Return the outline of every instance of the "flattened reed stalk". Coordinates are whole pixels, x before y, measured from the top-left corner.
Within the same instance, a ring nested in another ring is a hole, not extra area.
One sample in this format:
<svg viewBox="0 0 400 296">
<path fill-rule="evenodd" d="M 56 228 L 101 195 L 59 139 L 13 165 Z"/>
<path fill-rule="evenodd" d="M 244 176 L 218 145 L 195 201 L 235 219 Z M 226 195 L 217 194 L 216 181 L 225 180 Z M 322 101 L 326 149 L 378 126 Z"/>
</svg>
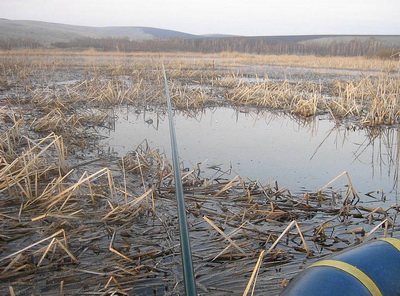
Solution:
<svg viewBox="0 0 400 296">
<path fill-rule="evenodd" d="M 346 176 L 348 184 L 347 189 L 348 187 L 345 198 L 343 202 L 343 205 L 351 204 L 355 202 L 357 204 L 360 199 L 360 198 L 357 192 L 354 188 L 349 174 L 346 170 L 334 178 L 316 192 L 320 192 L 335 182 L 340 178 L 343 176 Z"/>
<path fill-rule="evenodd" d="M 293 220 L 275 241 L 267 251 L 263 250 L 261 252 L 258 258 L 258 259 L 251 276 L 245 290 L 243 294 L 244 296 L 247 295 L 251 287 L 253 286 L 251 295 L 253 295 L 255 289 L 257 277 L 260 269 L 262 260 L 264 256 L 264 254 L 269 254 L 277 245 L 282 238 L 289 232 L 291 228 L 295 225 L 303 243 L 306 250 L 308 254 L 310 252 L 306 242 L 298 224 L 295 220 Z"/>
<path fill-rule="evenodd" d="M 132 217 L 136 216 L 136 214 L 142 209 L 136 205 L 139 204 L 153 192 L 153 189 L 149 189 L 151 190 L 146 191 L 143 195 L 129 202 L 124 203 L 126 204 L 120 205 L 115 207 L 102 218 L 103 221 L 128 222 L 132 220 Z"/>
<path fill-rule="evenodd" d="M 84 172 L 80 179 L 75 183 L 69 186 L 59 186 L 59 182 L 63 181 L 63 178 L 54 183 L 49 186 L 47 186 L 45 191 L 34 199 L 26 204 L 26 207 L 33 206 L 38 206 L 46 210 L 47 213 L 52 212 L 61 212 L 65 207 L 66 209 L 69 202 L 75 205 L 76 199 L 82 196 L 89 196 L 93 200 L 99 197 L 99 195 L 94 193 L 91 189 L 94 185 L 91 185 L 94 181 L 104 176 L 106 177 L 108 192 L 109 196 L 107 197 L 100 195 L 101 197 L 107 198 L 109 202 L 113 201 L 114 183 L 113 185 L 112 177 L 108 168 L 104 168 L 90 175 L 86 172 Z M 84 187 L 90 190 L 87 192 L 83 191 Z"/>
<path fill-rule="evenodd" d="M 25 264 L 22 262 L 29 262 L 29 257 L 23 254 L 27 252 L 31 252 L 31 256 L 37 256 L 42 253 L 43 253 L 41 257 L 36 266 L 36 267 L 40 267 L 43 261 L 48 254 L 51 249 L 53 249 L 52 261 L 60 261 L 64 260 L 61 255 L 61 258 L 55 258 L 55 251 L 61 252 L 59 251 L 65 252 L 74 263 L 78 263 L 78 261 L 74 255 L 68 250 L 67 246 L 67 237 L 65 231 L 62 229 L 49 236 L 32 244 L 13 253 L 0 259 L 0 265 L 4 264 L 4 262 L 8 262 L 8 260 L 14 258 L 4 269 L 0 267 L 2 270 L 0 276 L 3 280 L 16 275 L 22 270 L 32 268 L 31 264 Z M 32 251 L 35 247 L 41 245 L 50 240 L 52 241 L 48 245 L 37 250 Z M 63 238 L 61 240 L 57 239 L 56 236 L 60 236 Z M 12 268 L 15 266 L 16 264 L 16 268 Z"/>
</svg>

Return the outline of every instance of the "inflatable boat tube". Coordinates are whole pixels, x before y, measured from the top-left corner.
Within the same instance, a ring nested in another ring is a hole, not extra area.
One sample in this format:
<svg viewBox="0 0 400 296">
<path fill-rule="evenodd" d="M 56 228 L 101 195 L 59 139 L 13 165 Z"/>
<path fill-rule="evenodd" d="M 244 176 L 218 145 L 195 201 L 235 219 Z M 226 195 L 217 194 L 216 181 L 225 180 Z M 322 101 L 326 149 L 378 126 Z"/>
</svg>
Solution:
<svg viewBox="0 0 400 296">
<path fill-rule="evenodd" d="M 321 260 L 309 266 L 302 272 L 293 278 L 282 292 L 281 296 L 327 296 L 348 295 L 385 296 L 400 295 L 400 240 L 393 238 L 385 238 L 364 244 L 350 250 L 334 256 L 327 260 Z"/>
</svg>

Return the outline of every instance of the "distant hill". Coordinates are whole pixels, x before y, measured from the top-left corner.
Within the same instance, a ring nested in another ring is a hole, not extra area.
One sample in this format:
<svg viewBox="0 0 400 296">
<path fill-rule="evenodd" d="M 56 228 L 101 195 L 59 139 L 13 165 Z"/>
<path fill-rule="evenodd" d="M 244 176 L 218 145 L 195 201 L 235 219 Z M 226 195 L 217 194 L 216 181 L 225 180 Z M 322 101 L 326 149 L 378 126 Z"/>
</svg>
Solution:
<svg viewBox="0 0 400 296">
<path fill-rule="evenodd" d="M 373 39 L 388 45 L 400 46 L 400 35 L 317 35 L 315 36 L 308 36 L 315 38 L 310 38 L 306 40 L 300 41 L 300 43 L 326 44 L 331 42 L 342 43 L 350 42 L 356 40 L 361 42 L 366 41 Z"/>
<path fill-rule="evenodd" d="M 375 40 L 383 43 L 389 45 L 400 46 L 400 35 L 284 35 L 282 36 L 263 36 L 241 37 L 247 40 L 254 41 L 259 40 L 266 41 L 270 43 L 286 43 L 309 44 L 326 44 L 334 42 L 339 43 L 347 43 L 353 41 L 364 41 Z M 240 36 L 232 36 L 232 38 L 238 37 Z"/>
<path fill-rule="evenodd" d="M 4 19 L 0 19 L 0 40 L 15 39 L 29 39 L 34 40 L 44 45 L 49 45 L 56 42 L 67 42 L 77 38 L 88 37 L 94 38 L 121 37 L 125 37 L 131 40 L 149 40 L 161 38 L 181 37 L 182 38 L 193 38 L 197 36 L 177 31 L 145 27 L 133 27 L 126 26 L 104 27 L 99 27 L 79 26 L 28 20 L 10 20 L 2 18 Z"/>
<path fill-rule="evenodd" d="M 170 30 L 147 27 L 125 26 L 101 27 L 80 26 L 28 20 L 12 20 L 0 18 L 0 48 L 5 49 L 24 47 L 44 47 L 54 46 L 62 48 L 86 48 L 90 47 L 103 50 L 142 51 L 195 51 L 210 52 L 235 51 L 256 53 L 285 54 L 353 55 L 367 55 L 382 54 L 389 55 L 400 50 L 400 35 L 304 35 L 282 36 L 238 36 L 219 34 L 196 35 Z"/>
</svg>

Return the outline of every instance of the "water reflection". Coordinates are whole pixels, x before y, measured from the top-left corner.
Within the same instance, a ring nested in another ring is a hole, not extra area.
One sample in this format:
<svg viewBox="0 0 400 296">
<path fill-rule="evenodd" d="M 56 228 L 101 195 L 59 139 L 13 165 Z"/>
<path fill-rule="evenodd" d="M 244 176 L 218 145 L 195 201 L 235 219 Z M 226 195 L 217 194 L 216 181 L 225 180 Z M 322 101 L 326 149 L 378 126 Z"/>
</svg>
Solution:
<svg viewBox="0 0 400 296">
<path fill-rule="evenodd" d="M 392 190 L 397 190 L 399 177 L 399 143 L 400 139 L 399 134 L 399 130 L 394 128 L 375 128 L 373 129 L 367 129 L 366 143 L 364 143 L 364 147 L 360 146 L 359 150 L 356 152 L 355 157 L 358 159 L 360 155 L 365 152 L 366 148 L 370 146 L 372 150 L 370 163 L 372 167 L 373 177 L 382 175 L 385 171 L 387 175 L 393 179 L 393 186 Z"/>
<path fill-rule="evenodd" d="M 219 107 L 187 112 L 175 111 L 175 122 L 180 156 L 185 165 L 192 168 L 200 163 L 206 174 L 208 167 L 219 167 L 228 169 L 232 167 L 233 173 L 264 183 L 277 181 L 281 186 L 296 191 L 303 190 L 316 190 L 344 171 L 348 171 L 352 179 L 354 187 L 362 194 L 374 191 L 384 192 L 394 202 L 397 191 L 399 168 L 399 131 L 395 129 L 363 129 L 337 125 L 332 121 L 321 118 L 315 118 L 308 120 L 300 120 L 284 114 L 250 109 L 236 109 Z M 167 157 L 171 156 L 168 123 L 165 111 L 152 109 L 140 110 L 131 110 L 130 108 L 117 111 L 109 130 L 104 130 L 103 134 L 108 136 L 107 143 L 116 152 L 122 156 L 133 150 L 146 139 L 151 147 L 166 153 Z M 339 187 L 346 183 L 345 179 L 334 184 Z"/>
</svg>

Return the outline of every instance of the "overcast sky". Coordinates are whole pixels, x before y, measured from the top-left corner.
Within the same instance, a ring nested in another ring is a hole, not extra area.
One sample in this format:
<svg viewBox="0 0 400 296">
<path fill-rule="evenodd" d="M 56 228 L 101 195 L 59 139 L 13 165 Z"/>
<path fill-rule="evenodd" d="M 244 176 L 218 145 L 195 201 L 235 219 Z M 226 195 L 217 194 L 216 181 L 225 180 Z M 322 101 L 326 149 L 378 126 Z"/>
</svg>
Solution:
<svg viewBox="0 0 400 296">
<path fill-rule="evenodd" d="M 37 20 L 78 25 L 99 26 L 145 26 L 176 30 L 196 34 L 210 34 L 214 33 L 244 35 L 286 35 L 309 34 L 400 34 L 400 0 L 225 0 L 110 0 L 0 0 L 0 17 L 17 20 Z"/>
</svg>

